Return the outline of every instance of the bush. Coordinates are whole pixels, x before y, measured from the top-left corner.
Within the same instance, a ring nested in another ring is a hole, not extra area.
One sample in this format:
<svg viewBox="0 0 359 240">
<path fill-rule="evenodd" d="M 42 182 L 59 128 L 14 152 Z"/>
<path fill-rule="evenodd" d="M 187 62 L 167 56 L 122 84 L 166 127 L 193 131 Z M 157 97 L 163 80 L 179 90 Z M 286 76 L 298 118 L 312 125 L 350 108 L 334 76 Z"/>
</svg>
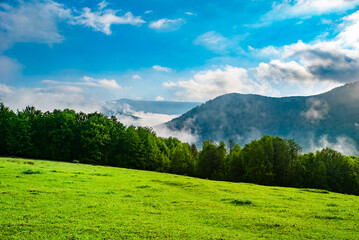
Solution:
<svg viewBox="0 0 359 240">
<path fill-rule="evenodd" d="M 39 174 L 42 173 L 38 170 L 35 171 L 31 169 L 29 169 L 24 171 L 21 173 L 26 174 Z"/>
</svg>

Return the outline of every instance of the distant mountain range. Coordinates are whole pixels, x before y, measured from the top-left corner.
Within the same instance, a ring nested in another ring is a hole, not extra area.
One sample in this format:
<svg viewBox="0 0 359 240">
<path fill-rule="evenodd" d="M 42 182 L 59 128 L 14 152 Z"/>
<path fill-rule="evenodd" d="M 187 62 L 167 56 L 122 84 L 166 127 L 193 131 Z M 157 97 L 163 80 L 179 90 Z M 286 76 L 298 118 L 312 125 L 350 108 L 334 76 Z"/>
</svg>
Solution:
<svg viewBox="0 0 359 240">
<path fill-rule="evenodd" d="M 315 145 L 320 143 L 324 145 L 329 142 L 334 143 L 340 141 L 345 145 L 357 146 L 359 142 L 359 82 L 355 82 L 334 89 L 328 92 L 314 96 L 302 97 L 287 97 L 277 98 L 248 94 L 241 94 L 233 93 L 220 96 L 196 107 L 179 117 L 172 120 L 165 125 L 172 130 L 188 130 L 193 134 L 197 134 L 199 143 L 207 139 L 214 139 L 215 141 L 232 139 L 237 142 L 242 146 L 247 143 L 252 139 L 257 139 L 265 135 L 278 136 L 289 139 L 293 139 L 307 150 Z"/>
<path fill-rule="evenodd" d="M 129 124 L 136 124 L 136 120 L 141 124 L 145 124 L 148 122 L 145 118 L 151 117 L 152 115 L 163 116 L 164 121 L 161 122 L 161 118 L 158 122 L 163 123 L 166 121 L 184 113 L 201 104 L 202 103 L 196 102 L 185 102 L 163 101 L 147 101 L 141 100 L 121 99 L 107 102 L 102 108 L 102 113 L 109 116 L 115 116 L 122 121 Z M 158 121 L 153 121 L 156 123 Z"/>
</svg>

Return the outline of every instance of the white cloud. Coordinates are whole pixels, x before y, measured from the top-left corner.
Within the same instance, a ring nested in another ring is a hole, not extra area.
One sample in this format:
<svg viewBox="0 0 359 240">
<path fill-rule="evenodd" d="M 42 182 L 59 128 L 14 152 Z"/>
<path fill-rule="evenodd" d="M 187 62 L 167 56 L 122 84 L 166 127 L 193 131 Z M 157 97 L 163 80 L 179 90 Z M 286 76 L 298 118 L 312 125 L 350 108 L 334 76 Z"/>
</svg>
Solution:
<svg viewBox="0 0 359 240">
<path fill-rule="evenodd" d="M 308 71 L 305 67 L 298 63 L 294 61 L 286 62 L 282 62 L 279 60 L 273 60 L 269 63 L 260 63 L 258 67 L 255 69 L 257 73 L 256 77 L 262 81 L 271 81 L 275 83 L 283 82 L 288 81 L 292 82 L 299 81 L 312 81 L 316 77 Z"/>
<path fill-rule="evenodd" d="M 165 99 L 163 97 L 159 96 L 158 96 L 154 99 L 157 101 L 163 101 Z"/>
<path fill-rule="evenodd" d="M 71 82 L 61 81 L 47 80 L 43 80 L 42 82 L 47 84 L 64 85 L 76 85 L 94 87 L 99 87 L 103 88 L 116 89 L 121 90 L 122 88 L 117 82 L 116 80 L 112 79 L 96 79 L 91 77 L 85 76 L 80 79 L 83 81 Z"/>
<path fill-rule="evenodd" d="M 175 87 L 178 85 L 174 82 L 170 81 L 171 82 L 165 82 L 164 81 L 163 86 L 169 88 Z"/>
<path fill-rule="evenodd" d="M 118 89 L 122 89 L 122 87 L 115 81 L 117 80 L 109 80 L 105 79 L 102 79 L 98 80 L 98 86 L 100 87 L 109 88 Z"/>
<path fill-rule="evenodd" d="M 15 42 L 35 42 L 49 44 L 58 43 L 63 42 L 64 38 L 58 31 L 57 23 L 61 21 L 65 21 L 71 18 L 71 10 L 66 8 L 63 4 L 60 4 L 50 0 L 45 1 L 19 1 L 14 7 L 4 3 L 0 4 L 0 50 L 4 50 L 11 47 Z"/>
<path fill-rule="evenodd" d="M 134 75 L 132 75 L 132 79 L 134 79 L 141 80 L 142 78 L 142 77 L 136 74 Z"/>
<path fill-rule="evenodd" d="M 187 15 L 192 16 L 196 16 L 198 14 L 191 12 L 188 11 L 184 13 Z"/>
<path fill-rule="evenodd" d="M 157 125 L 153 127 L 153 128 L 157 135 L 157 136 L 162 137 L 168 138 L 169 137 L 174 137 L 178 139 L 183 142 L 186 142 L 191 144 L 193 143 L 197 143 L 199 138 L 197 134 L 192 134 L 190 129 L 186 127 L 184 129 L 180 130 L 172 130 L 168 128 L 164 125 Z"/>
<path fill-rule="evenodd" d="M 155 113 L 135 112 L 129 112 L 128 115 L 122 114 L 117 114 L 115 115 L 118 120 L 125 125 L 130 126 L 128 125 L 153 127 L 164 123 L 169 121 L 177 117 L 178 117 L 178 115 L 174 115 L 160 114 Z"/>
<path fill-rule="evenodd" d="M 72 22 L 72 24 L 77 24 L 87 26 L 92 28 L 96 31 L 100 31 L 108 35 L 112 34 L 111 29 L 111 25 L 118 24 L 128 24 L 138 26 L 146 22 L 139 16 L 134 16 L 130 11 L 121 16 L 116 16 L 118 10 L 107 9 L 103 11 L 92 12 L 90 8 L 83 8 L 83 11 L 80 16 L 76 16 Z"/>
<path fill-rule="evenodd" d="M 63 4 L 55 2 L 51 0 L 37 1 L 38 0 L 24 1 L 18 0 L 13 6 L 5 3 L 0 3 L 0 52 L 10 48 L 15 42 L 30 42 L 43 43 L 51 45 L 55 43 L 61 43 L 65 38 L 58 29 L 58 23 L 62 22 L 66 22 L 73 25 L 81 25 L 93 28 L 96 31 L 101 31 L 108 35 L 111 34 L 111 25 L 116 24 L 129 24 L 138 26 L 146 22 L 139 16 L 134 16 L 130 11 L 121 16 L 117 16 L 118 10 L 106 9 L 108 4 L 105 0 L 98 4 L 98 11 L 92 12 L 90 8 L 83 8 L 82 11 L 72 10 L 68 8 Z"/>
<path fill-rule="evenodd" d="M 152 68 L 157 71 L 162 72 L 169 72 L 173 69 L 167 67 L 163 67 L 159 65 L 154 65 Z"/>
<path fill-rule="evenodd" d="M 152 127 L 155 126 L 162 124 L 171 120 L 174 118 L 178 117 L 178 115 L 172 115 L 155 113 L 140 111 L 135 111 L 130 105 L 126 104 L 118 105 L 114 106 L 110 104 L 106 104 L 103 106 L 103 110 L 108 113 L 114 115 L 120 121 L 125 125 L 144 126 Z"/>
<path fill-rule="evenodd" d="M 270 46 L 261 50 L 260 54 L 269 56 L 273 60 L 269 63 L 260 63 L 256 70 L 258 78 L 276 81 L 318 82 L 328 82 L 339 83 L 352 82 L 359 78 L 359 11 L 358 11 L 342 19 L 343 23 L 340 26 L 340 32 L 333 40 L 327 41 L 318 40 L 307 44 L 300 41 L 296 43 L 277 48 Z"/>
<path fill-rule="evenodd" d="M 314 123 L 316 123 L 326 118 L 328 114 L 329 110 L 329 106 L 326 102 L 319 99 L 313 98 L 309 98 L 306 103 L 307 107 L 307 110 L 303 112 L 301 112 L 301 115 L 311 122 Z"/>
<path fill-rule="evenodd" d="M 104 0 L 98 4 L 98 8 L 100 11 L 107 7 L 109 3 Z"/>
<path fill-rule="evenodd" d="M 271 11 L 264 16 L 264 20 L 282 20 L 290 18 L 303 17 L 307 17 L 338 12 L 343 12 L 347 10 L 352 9 L 359 6 L 359 0 L 285 0 L 278 3 L 274 3 Z"/>
<path fill-rule="evenodd" d="M 24 67 L 15 60 L 7 57 L 3 55 L 0 55 L 0 82 L 8 82 L 15 79 L 20 73 L 23 68 Z"/>
<path fill-rule="evenodd" d="M 1 84 L 0 82 L 0 94 L 7 94 L 11 93 L 12 91 L 10 87 L 4 84 Z M 0 96 L 1 98 L 1 95 Z M 1 99 L 0 100 L 1 102 Z"/>
<path fill-rule="evenodd" d="M 354 140 L 350 138 L 345 136 L 337 137 L 334 142 L 328 140 L 328 135 L 325 135 L 320 138 L 318 143 L 316 145 L 312 139 L 311 142 L 311 147 L 310 151 L 313 152 L 327 148 L 329 148 L 337 151 L 343 154 L 348 155 L 354 155 L 358 156 L 359 152 L 356 147 L 356 144 Z"/>
<path fill-rule="evenodd" d="M 337 38 L 338 38 L 338 44 L 342 45 L 344 47 L 352 47 L 356 49 L 357 51 L 359 48 L 359 11 L 356 11 L 356 12 L 343 18 L 343 23 L 339 26 L 343 28 L 343 31 L 340 32 Z"/>
<path fill-rule="evenodd" d="M 122 87 L 115 81 L 117 80 L 110 79 L 112 80 L 104 79 L 96 79 L 91 77 L 85 76 L 81 79 L 86 83 L 87 83 L 91 86 L 101 87 L 105 88 L 118 89 L 122 89 Z"/>
<path fill-rule="evenodd" d="M 148 10 L 143 13 L 147 14 L 153 13 L 153 10 Z"/>
<path fill-rule="evenodd" d="M 194 45 L 199 45 L 204 47 L 209 50 L 219 54 L 224 55 L 230 53 L 243 53 L 243 51 L 239 44 L 240 40 L 245 36 L 240 36 L 238 35 L 232 38 L 228 38 L 224 37 L 221 33 L 214 31 L 209 31 L 197 37 L 193 42 Z"/>
<path fill-rule="evenodd" d="M 207 100 L 223 94 L 236 92 L 237 93 L 254 93 L 264 95 L 276 95 L 279 93 L 272 89 L 270 85 L 264 82 L 259 83 L 250 78 L 249 78 L 247 70 L 237 67 L 227 66 L 223 69 L 211 70 L 196 73 L 191 79 L 183 81 L 179 81 L 175 83 L 169 82 L 162 84 L 166 87 L 175 89 L 175 94 L 180 97 L 186 99 L 194 99 Z"/>
<path fill-rule="evenodd" d="M 229 44 L 229 40 L 221 35 L 222 34 L 215 32 L 217 31 L 211 31 L 203 34 L 196 38 L 193 43 L 196 45 L 200 45 L 212 51 L 219 53 L 227 53 L 228 46 Z"/>
<path fill-rule="evenodd" d="M 185 22 L 185 20 L 181 18 L 175 19 L 171 19 L 163 18 L 165 19 L 160 19 L 156 21 L 151 22 L 149 25 L 149 27 L 158 31 L 174 31 L 179 29 Z"/>
<path fill-rule="evenodd" d="M 45 111 L 51 111 L 54 109 L 63 109 L 68 108 L 89 113 L 92 112 L 101 110 L 102 103 L 97 99 L 90 97 L 85 97 L 81 88 L 77 87 L 69 86 L 63 86 L 44 88 L 18 88 L 4 86 L 6 90 L 6 87 L 10 89 L 10 91 L 3 92 L 1 95 L 2 100 L 4 104 L 14 110 L 19 109 L 23 109 L 27 106 L 34 106 L 38 109 Z M 0 83 L 0 90 L 3 87 Z"/>
</svg>

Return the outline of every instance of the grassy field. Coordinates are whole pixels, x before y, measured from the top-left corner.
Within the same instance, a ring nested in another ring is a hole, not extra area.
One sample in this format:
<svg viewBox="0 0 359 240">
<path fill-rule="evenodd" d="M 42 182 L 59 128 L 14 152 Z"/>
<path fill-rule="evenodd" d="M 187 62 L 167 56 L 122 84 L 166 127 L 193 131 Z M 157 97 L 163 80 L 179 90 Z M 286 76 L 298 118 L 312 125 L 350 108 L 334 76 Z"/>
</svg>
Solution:
<svg viewBox="0 0 359 240">
<path fill-rule="evenodd" d="M 0 158 L 0 239 L 141 239 L 148 238 L 171 239 L 341 239 L 359 239 L 359 197 L 339 194 L 318 190 L 259 186 L 254 184 L 220 182 L 175 175 L 117 168 L 35 160 L 8 158 Z"/>
</svg>

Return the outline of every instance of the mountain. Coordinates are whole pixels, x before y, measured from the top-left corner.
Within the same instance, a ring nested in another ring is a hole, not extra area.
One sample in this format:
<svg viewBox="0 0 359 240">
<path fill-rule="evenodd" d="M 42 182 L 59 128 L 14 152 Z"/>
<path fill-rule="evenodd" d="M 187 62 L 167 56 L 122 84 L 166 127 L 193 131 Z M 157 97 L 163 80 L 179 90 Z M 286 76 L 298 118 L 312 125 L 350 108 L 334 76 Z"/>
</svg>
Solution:
<svg viewBox="0 0 359 240">
<path fill-rule="evenodd" d="M 213 139 L 217 141 L 231 139 L 237 142 L 242 146 L 251 140 L 259 138 L 264 135 L 278 136 L 289 139 L 293 139 L 307 150 L 311 150 L 316 145 L 330 146 L 336 144 L 346 145 L 344 147 L 356 147 L 359 142 L 359 82 L 355 82 L 334 89 L 328 92 L 314 96 L 302 97 L 285 97 L 277 98 L 248 94 L 239 94 L 235 93 L 223 95 L 194 108 L 181 116 L 166 123 L 167 127 L 173 130 L 188 130 L 193 134 L 198 134 L 199 143 L 207 139 Z"/>
</svg>

